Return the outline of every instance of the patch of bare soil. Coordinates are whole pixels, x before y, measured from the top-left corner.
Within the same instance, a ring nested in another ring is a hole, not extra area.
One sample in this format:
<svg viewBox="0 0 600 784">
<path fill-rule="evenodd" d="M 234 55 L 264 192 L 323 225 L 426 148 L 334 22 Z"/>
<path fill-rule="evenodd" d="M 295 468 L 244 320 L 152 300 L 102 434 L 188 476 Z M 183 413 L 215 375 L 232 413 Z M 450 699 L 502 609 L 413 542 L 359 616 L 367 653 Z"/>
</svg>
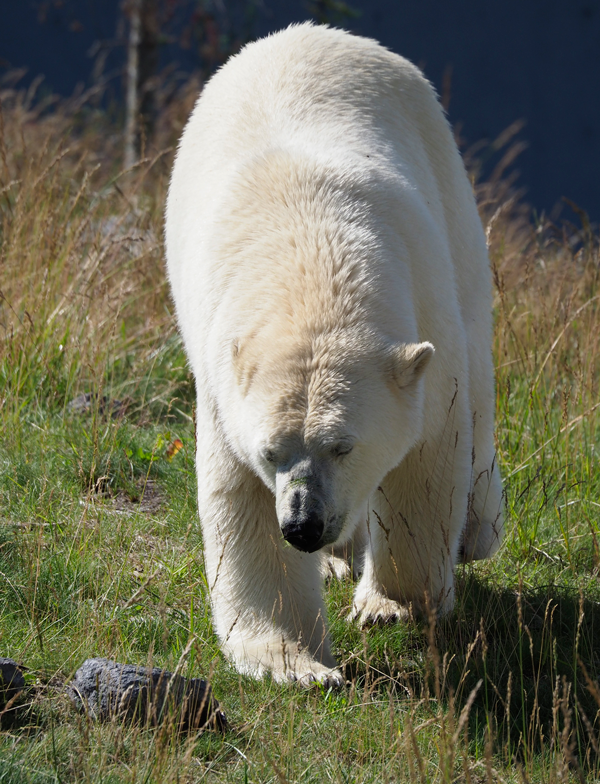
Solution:
<svg viewBox="0 0 600 784">
<path fill-rule="evenodd" d="M 164 505 L 165 501 L 164 496 L 161 492 L 157 482 L 149 479 L 139 486 L 139 493 L 128 493 L 122 490 L 117 493 L 111 500 L 111 504 L 115 511 L 124 512 L 134 512 L 139 511 L 149 514 L 153 514 L 159 511 Z"/>
</svg>

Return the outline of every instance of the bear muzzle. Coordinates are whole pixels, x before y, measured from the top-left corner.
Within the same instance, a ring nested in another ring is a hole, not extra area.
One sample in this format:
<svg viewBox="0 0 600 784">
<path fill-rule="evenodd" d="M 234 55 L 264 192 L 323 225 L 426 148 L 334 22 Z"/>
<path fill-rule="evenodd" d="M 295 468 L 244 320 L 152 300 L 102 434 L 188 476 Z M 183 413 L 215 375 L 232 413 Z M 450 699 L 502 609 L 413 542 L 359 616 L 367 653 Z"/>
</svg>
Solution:
<svg viewBox="0 0 600 784">
<path fill-rule="evenodd" d="M 303 458 L 278 467 L 276 482 L 276 510 L 281 531 L 285 540 L 301 552 L 312 553 L 329 544 L 333 530 L 336 539 L 339 532 L 331 523 L 336 520 L 332 515 L 333 510 L 329 507 L 327 494 L 324 490 L 324 479 L 325 467 L 304 456 Z"/>
<path fill-rule="evenodd" d="M 310 553 L 314 552 L 323 546 L 322 539 L 324 528 L 324 524 L 322 516 L 316 510 L 312 510 L 306 513 L 303 512 L 291 515 L 285 518 L 281 527 L 282 533 L 286 541 L 300 551 Z"/>
</svg>

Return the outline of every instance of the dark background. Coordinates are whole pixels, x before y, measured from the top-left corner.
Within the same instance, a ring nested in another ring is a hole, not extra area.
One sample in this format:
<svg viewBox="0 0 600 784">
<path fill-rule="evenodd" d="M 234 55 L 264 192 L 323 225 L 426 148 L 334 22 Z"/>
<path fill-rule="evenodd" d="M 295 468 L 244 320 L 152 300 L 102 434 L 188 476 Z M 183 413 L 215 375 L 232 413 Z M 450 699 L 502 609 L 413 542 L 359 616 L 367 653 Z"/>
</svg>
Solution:
<svg viewBox="0 0 600 784">
<path fill-rule="evenodd" d="M 442 97 L 465 148 L 482 140 L 492 141 L 517 119 L 525 121 L 516 138 L 528 144 L 512 166 L 520 171 L 517 182 L 534 208 L 557 217 L 562 203 L 563 215 L 569 210 L 560 199 L 568 197 L 597 221 L 600 215 L 600 0 L 348 0 L 347 4 L 326 0 L 163 0 L 164 35 L 161 44 L 161 68 L 182 74 L 200 69 L 205 76 L 244 41 L 305 19 L 325 19 L 377 40 L 421 66 Z M 127 26 L 118 0 L 0 0 L 0 77 L 10 69 L 27 67 L 21 83 L 26 86 L 39 74 L 45 75 L 41 88 L 69 96 L 79 83 L 88 85 L 101 76 L 106 81 L 105 100 L 115 106 L 121 102 Z M 490 146 L 480 145 L 487 175 L 497 161 Z"/>
</svg>

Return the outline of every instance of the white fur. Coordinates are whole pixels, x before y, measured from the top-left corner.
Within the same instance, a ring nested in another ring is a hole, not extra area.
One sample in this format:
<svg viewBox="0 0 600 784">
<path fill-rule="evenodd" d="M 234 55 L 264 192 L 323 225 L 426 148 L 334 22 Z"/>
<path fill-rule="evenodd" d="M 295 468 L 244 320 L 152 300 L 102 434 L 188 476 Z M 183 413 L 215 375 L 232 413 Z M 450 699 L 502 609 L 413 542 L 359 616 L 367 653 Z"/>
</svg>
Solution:
<svg viewBox="0 0 600 784">
<path fill-rule="evenodd" d="M 453 569 L 463 550 L 465 559 L 485 557 L 497 548 L 502 533 L 501 484 L 494 458 L 491 280 L 484 238 L 469 183 L 447 123 L 431 87 L 416 67 L 373 42 L 331 29 L 301 24 L 249 45 L 227 63 L 206 86 L 184 131 L 173 171 L 166 217 L 168 270 L 180 326 L 197 386 L 197 462 L 199 507 L 215 627 L 227 654 L 241 672 L 307 681 L 341 682 L 329 646 L 321 587 L 323 572 L 320 552 L 303 553 L 283 541 L 280 528 L 309 536 L 323 523 L 319 547 L 349 540 L 358 522 L 367 531 L 362 578 L 356 589 L 353 614 L 363 622 L 398 617 L 433 606 L 445 612 L 453 606 Z"/>
</svg>

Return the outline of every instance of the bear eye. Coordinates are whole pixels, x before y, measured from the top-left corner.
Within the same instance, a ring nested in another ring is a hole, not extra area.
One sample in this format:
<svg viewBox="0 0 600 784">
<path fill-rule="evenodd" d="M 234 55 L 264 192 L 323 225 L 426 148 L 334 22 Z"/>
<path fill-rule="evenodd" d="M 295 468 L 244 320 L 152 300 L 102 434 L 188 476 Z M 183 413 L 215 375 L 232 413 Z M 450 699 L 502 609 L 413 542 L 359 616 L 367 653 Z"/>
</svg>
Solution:
<svg viewBox="0 0 600 784">
<path fill-rule="evenodd" d="M 344 442 L 335 445 L 331 450 L 332 457 L 342 457 L 348 455 L 353 449 L 354 445 L 346 442 Z"/>
<path fill-rule="evenodd" d="M 273 451 L 269 449 L 265 450 L 263 454 L 265 461 L 271 463 L 275 463 L 276 459 L 274 451 Z"/>
</svg>

